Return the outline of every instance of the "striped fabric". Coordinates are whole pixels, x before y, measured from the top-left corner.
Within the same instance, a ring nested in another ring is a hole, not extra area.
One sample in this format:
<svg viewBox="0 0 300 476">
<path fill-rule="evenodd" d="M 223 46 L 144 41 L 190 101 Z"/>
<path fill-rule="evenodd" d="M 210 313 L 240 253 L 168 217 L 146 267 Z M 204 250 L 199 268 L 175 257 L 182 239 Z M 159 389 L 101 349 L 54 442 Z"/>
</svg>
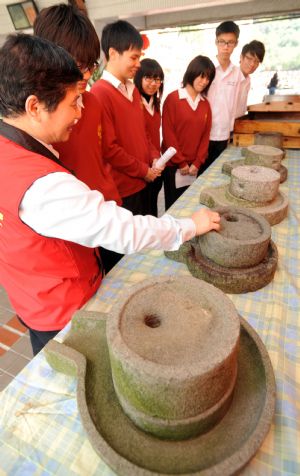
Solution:
<svg viewBox="0 0 300 476">
<path fill-rule="evenodd" d="M 261 290 L 252 293 L 230 296 L 240 314 L 255 328 L 267 347 L 274 369 L 277 386 L 277 402 L 274 423 L 260 450 L 243 471 L 243 475 L 258 476 L 300 475 L 300 351 L 300 165 L 300 151 L 289 150 L 284 164 L 289 170 L 289 180 L 280 186 L 281 190 L 288 195 L 290 203 L 288 218 L 272 228 L 272 238 L 277 245 L 279 253 L 279 264 L 273 282 Z M 53 371 L 48 365 L 42 352 L 26 367 L 2 393 L 0 399 L 0 474 L 15 476 L 35 476 L 48 475 L 63 476 L 88 475 L 113 476 L 114 474 L 95 453 L 86 437 L 79 418 L 75 396 L 76 380 Z M 189 275 L 185 265 L 165 258 L 162 252 L 152 251 L 124 257 L 105 279 L 98 293 L 87 305 L 87 310 L 99 310 L 108 312 L 118 299 L 123 288 L 154 275 Z M 240 149 L 230 147 L 185 193 L 171 209 L 173 216 L 185 217 L 198 207 L 200 189 L 204 187 L 228 182 L 228 177 L 221 173 L 221 166 L 224 161 L 240 157 Z M 61 340 L 68 329 L 64 329 L 59 336 Z"/>
</svg>

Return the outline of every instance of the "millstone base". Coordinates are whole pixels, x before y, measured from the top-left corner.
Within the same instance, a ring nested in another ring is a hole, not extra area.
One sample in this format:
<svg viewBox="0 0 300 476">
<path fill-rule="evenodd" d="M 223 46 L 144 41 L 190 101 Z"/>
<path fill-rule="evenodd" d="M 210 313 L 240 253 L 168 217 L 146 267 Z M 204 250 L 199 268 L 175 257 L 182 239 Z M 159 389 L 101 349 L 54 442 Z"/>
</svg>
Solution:
<svg viewBox="0 0 300 476">
<path fill-rule="evenodd" d="M 265 205 L 252 202 L 237 198 L 229 193 L 229 184 L 220 186 L 203 189 L 200 195 L 200 202 L 210 208 L 232 206 L 246 208 L 250 209 L 261 215 L 272 225 L 278 224 L 287 216 L 288 206 L 288 201 L 284 194 L 280 192 L 274 200 Z"/>
<path fill-rule="evenodd" d="M 223 163 L 222 169 L 222 173 L 223 173 L 230 176 L 233 168 L 243 165 L 245 165 L 245 159 L 240 159 L 238 160 L 234 160 L 226 162 Z M 280 183 L 282 183 L 286 181 L 287 180 L 288 172 L 287 168 L 285 166 L 281 165 L 279 170 L 278 171 L 280 175 Z"/>
<path fill-rule="evenodd" d="M 47 359 L 51 366 L 58 371 L 77 376 L 77 400 L 81 421 L 91 445 L 101 458 L 118 476 L 158 476 L 191 474 L 195 476 L 222 476 L 238 473 L 254 455 L 262 443 L 270 427 L 273 418 L 275 406 L 275 381 L 272 366 L 263 342 L 251 326 L 241 317 L 241 332 L 238 356 L 238 375 L 232 402 L 224 418 L 208 432 L 192 439 L 176 442 L 158 439 L 138 429 L 125 415 L 118 401 L 113 385 L 105 331 L 105 321 L 110 315 L 80 311 L 73 316 L 71 330 L 63 345 L 52 339 L 45 348 Z M 84 439 L 85 435 L 80 433 L 78 437 Z"/>
<path fill-rule="evenodd" d="M 274 276 L 278 260 L 278 254 L 276 246 L 271 240 L 267 254 L 262 262 L 255 266 L 247 268 L 229 268 L 221 266 L 202 255 L 197 242 L 197 258 L 195 251 L 195 240 L 192 240 L 182 245 L 178 251 L 165 252 L 165 255 L 169 258 L 186 264 L 189 270 L 194 277 L 204 280 L 214 285 L 223 291 L 227 293 L 237 294 L 255 291 L 265 286 L 271 282 Z"/>
</svg>

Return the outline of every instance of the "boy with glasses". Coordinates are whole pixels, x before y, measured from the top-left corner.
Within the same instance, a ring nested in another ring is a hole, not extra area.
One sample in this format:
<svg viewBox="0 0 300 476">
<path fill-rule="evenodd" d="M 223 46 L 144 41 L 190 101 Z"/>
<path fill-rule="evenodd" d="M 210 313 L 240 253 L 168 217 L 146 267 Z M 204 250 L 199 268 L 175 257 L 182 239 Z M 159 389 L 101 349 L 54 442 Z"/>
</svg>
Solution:
<svg viewBox="0 0 300 476">
<path fill-rule="evenodd" d="M 225 21 L 216 28 L 216 44 L 218 53 L 214 62 L 216 69 L 215 78 L 211 85 L 207 95 L 212 111 L 212 123 L 208 153 L 208 157 L 205 163 L 205 169 L 210 166 L 217 157 L 226 149 L 230 136 L 230 132 L 233 128 L 238 89 L 239 83 L 241 79 L 241 73 L 239 68 L 231 63 L 230 59 L 234 49 L 237 45 L 240 31 L 238 25 L 232 21 Z"/>
<path fill-rule="evenodd" d="M 263 43 L 256 40 L 254 40 L 244 46 L 241 53 L 240 60 L 240 69 L 243 76 L 242 77 L 239 88 L 239 92 L 237 101 L 236 114 L 237 118 L 242 116 L 246 113 L 247 109 L 247 99 L 251 84 L 250 75 L 254 73 L 262 62 L 264 58 L 265 52 L 265 48 Z"/>
<path fill-rule="evenodd" d="M 91 91 L 103 106 L 103 150 L 105 158 L 111 165 L 114 178 L 123 202 L 123 206 L 135 214 L 150 214 L 150 201 L 147 183 L 155 180 L 162 172 L 152 167 L 153 160 L 159 157 L 159 153 L 151 142 L 146 132 L 143 108 L 141 102 L 141 96 L 132 81 L 140 66 L 140 59 L 142 52 L 143 41 L 139 32 L 128 22 L 120 20 L 104 27 L 101 39 L 101 44 L 107 63 L 101 79 L 93 85 Z"/>
<path fill-rule="evenodd" d="M 104 196 L 105 200 L 115 200 L 120 206 L 122 202 L 112 175 L 110 166 L 102 158 L 102 109 L 92 94 L 86 91 L 87 84 L 92 75 L 99 65 L 97 61 L 100 55 L 100 43 L 96 32 L 90 20 L 78 9 L 70 5 L 60 4 L 42 10 L 36 19 L 34 25 L 34 34 L 50 41 L 64 48 L 74 58 L 83 77 L 78 83 L 78 88 L 81 95 L 80 104 L 82 108 L 81 118 L 73 129 L 68 142 L 53 144 L 59 154 L 61 163 L 93 190 L 99 190 Z"/>
</svg>

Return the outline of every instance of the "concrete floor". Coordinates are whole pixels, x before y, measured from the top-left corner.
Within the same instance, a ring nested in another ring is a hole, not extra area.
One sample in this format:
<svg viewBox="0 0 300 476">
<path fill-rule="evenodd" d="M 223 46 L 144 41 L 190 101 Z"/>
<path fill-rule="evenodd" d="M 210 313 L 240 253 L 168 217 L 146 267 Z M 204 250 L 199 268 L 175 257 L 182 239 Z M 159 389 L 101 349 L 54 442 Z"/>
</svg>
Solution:
<svg viewBox="0 0 300 476">
<path fill-rule="evenodd" d="M 13 309 L 9 301 L 6 293 L 2 286 L 0 286 L 0 391 L 4 389 L 9 383 L 23 368 L 33 357 L 30 341 L 27 329 L 19 322 Z M 158 201 L 159 217 L 164 213 L 164 195 L 162 190 L 159 195 Z"/>
</svg>

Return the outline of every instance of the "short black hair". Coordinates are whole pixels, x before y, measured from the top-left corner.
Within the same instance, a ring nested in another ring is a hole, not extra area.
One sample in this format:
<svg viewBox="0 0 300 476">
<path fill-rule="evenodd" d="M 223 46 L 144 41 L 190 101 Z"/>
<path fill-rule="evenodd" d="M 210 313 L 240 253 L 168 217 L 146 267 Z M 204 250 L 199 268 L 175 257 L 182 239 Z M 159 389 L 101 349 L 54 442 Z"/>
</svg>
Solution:
<svg viewBox="0 0 300 476">
<path fill-rule="evenodd" d="M 237 40 L 238 40 L 240 32 L 239 26 L 236 23 L 232 21 L 223 21 L 216 29 L 216 37 L 221 36 L 219 35 L 227 33 L 231 33 L 235 34 Z"/>
<path fill-rule="evenodd" d="M 73 58 L 62 48 L 46 40 L 31 35 L 21 34 L 8 36 L 0 51 L 0 113 L 4 117 L 15 117 L 21 115 L 25 112 L 25 107 L 26 99 L 31 95 L 35 95 L 39 101 L 43 102 L 48 111 L 52 112 L 64 98 L 68 87 L 75 86 L 82 76 Z"/>
<path fill-rule="evenodd" d="M 142 85 L 142 81 L 143 77 L 158 78 L 162 81 L 159 88 L 158 93 L 160 94 L 153 96 L 153 104 L 155 109 L 159 112 L 160 106 L 160 101 L 163 94 L 163 90 L 164 86 L 163 82 L 164 78 L 164 73 L 161 66 L 155 59 L 145 58 L 140 63 L 140 67 L 137 72 L 134 78 L 134 82 L 141 95 L 145 94 L 144 93 Z"/>
<path fill-rule="evenodd" d="M 202 92 L 202 94 L 206 95 L 211 84 L 215 76 L 215 67 L 212 61 L 206 56 L 199 55 L 193 59 L 189 64 L 185 73 L 183 77 L 182 86 L 184 87 L 188 84 L 193 86 L 194 80 L 199 76 L 204 76 L 208 78 L 209 82 L 206 88 Z"/>
<path fill-rule="evenodd" d="M 77 8 L 70 5 L 60 4 L 43 9 L 38 15 L 34 23 L 34 34 L 42 38 L 49 40 L 58 45 L 66 49 L 74 59 L 84 66 L 91 66 L 100 58 L 100 41 L 93 25 L 87 16 Z"/>
<path fill-rule="evenodd" d="M 257 40 L 254 40 L 249 43 L 243 46 L 241 54 L 244 56 L 248 53 L 258 58 L 260 62 L 262 62 L 264 58 L 265 52 L 265 47 L 263 43 Z"/>
<path fill-rule="evenodd" d="M 108 24 L 103 28 L 101 40 L 101 46 L 107 60 L 109 60 L 109 49 L 114 48 L 117 52 L 121 54 L 126 51 L 132 48 L 141 49 L 143 45 L 143 41 L 142 37 L 136 28 L 128 22 L 123 20 L 118 20 L 118 21 Z"/>
</svg>

